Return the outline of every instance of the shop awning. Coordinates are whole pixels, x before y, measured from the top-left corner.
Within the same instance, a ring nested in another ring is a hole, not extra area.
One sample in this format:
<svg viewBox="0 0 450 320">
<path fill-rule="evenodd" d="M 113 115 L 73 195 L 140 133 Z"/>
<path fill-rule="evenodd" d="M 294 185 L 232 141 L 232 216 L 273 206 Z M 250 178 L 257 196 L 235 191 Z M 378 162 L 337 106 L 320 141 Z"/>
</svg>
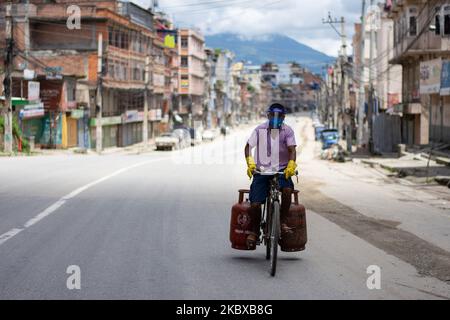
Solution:
<svg viewBox="0 0 450 320">
<path fill-rule="evenodd" d="M 13 97 L 12 100 L 12 105 L 15 106 L 22 106 L 31 104 L 30 101 L 19 97 Z M 5 102 L 5 98 L 4 96 L 0 96 L 0 102 L 1 100 L 3 104 Z"/>
</svg>

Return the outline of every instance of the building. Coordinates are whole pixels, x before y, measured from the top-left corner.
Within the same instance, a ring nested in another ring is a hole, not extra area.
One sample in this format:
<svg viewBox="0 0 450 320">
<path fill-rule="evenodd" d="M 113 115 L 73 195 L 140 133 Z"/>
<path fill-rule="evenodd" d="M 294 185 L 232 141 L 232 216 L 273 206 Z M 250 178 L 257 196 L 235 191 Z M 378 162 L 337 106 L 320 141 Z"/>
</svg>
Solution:
<svg viewBox="0 0 450 320">
<path fill-rule="evenodd" d="M 193 127 L 195 121 L 203 121 L 204 105 L 203 101 L 205 89 L 205 74 L 204 65 L 206 59 L 204 49 L 204 38 L 199 31 L 188 29 L 180 29 L 178 33 L 178 41 L 180 62 L 179 73 L 179 107 L 175 109 L 178 116 L 182 118 L 184 124 Z"/>
<path fill-rule="evenodd" d="M 250 91 L 254 90 L 256 91 L 261 91 L 262 74 L 261 70 L 261 66 L 247 65 L 245 65 L 244 68 L 243 73 L 243 77 L 249 84 Z"/>
<path fill-rule="evenodd" d="M 216 69 L 215 73 L 216 75 L 216 105 L 219 123 L 218 122 L 219 127 L 232 126 L 233 124 L 233 101 L 232 96 L 233 86 L 232 63 L 233 65 L 234 54 L 227 50 L 216 49 L 215 52 L 217 57 L 217 61 L 215 65 Z"/>
<path fill-rule="evenodd" d="M 29 124 L 23 123 L 25 135 L 34 137 L 36 144 L 45 147 L 96 147 L 97 116 L 101 109 L 102 143 L 103 147 L 125 146 L 142 141 L 143 122 L 150 119 L 144 119 L 144 96 L 150 97 L 150 114 L 161 113 L 161 105 L 157 96 L 153 96 L 153 85 L 145 81 L 145 69 L 147 58 L 155 55 L 152 44 L 155 36 L 153 13 L 132 3 L 115 0 L 90 1 L 82 0 L 55 0 L 51 2 L 40 0 L 30 0 L 28 5 L 16 1 L 14 12 L 15 39 L 19 54 L 16 58 L 13 88 L 17 94 L 28 94 L 20 85 L 28 86 L 22 71 L 25 67 L 36 74 L 33 80 L 40 83 L 40 97 L 45 111 L 43 117 L 30 119 Z M 82 28 L 67 28 L 67 10 L 69 5 L 79 5 Z M 150 136 L 157 125 L 149 124 Z M 99 57 L 99 46 L 101 42 L 103 56 Z M 98 72 L 98 61 L 102 62 L 102 71 Z M 100 93 L 102 109 L 98 107 Z M 159 93 L 158 82 L 155 93 Z M 149 65 L 151 73 L 154 67 Z M 28 114 L 25 110 L 22 114 Z"/>
<path fill-rule="evenodd" d="M 261 66 L 261 75 L 262 81 L 269 83 L 274 87 L 276 87 L 279 83 L 279 68 L 277 64 L 271 62 L 267 62 Z"/>
<path fill-rule="evenodd" d="M 284 64 L 278 64 L 277 85 L 283 84 L 286 85 L 296 85 L 300 84 L 304 82 L 303 76 L 302 75 L 305 71 L 298 63 L 290 62 L 292 63 Z"/>
<path fill-rule="evenodd" d="M 379 107 L 381 112 L 384 112 L 388 110 L 393 111 L 394 107 L 402 102 L 402 66 L 399 64 L 391 64 L 390 61 L 394 56 L 393 48 L 394 46 L 394 21 L 388 17 L 388 13 L 382 9 L 382 5 L 380 5 L 380 23 L 377 32 L 377 42 L 376 46 L 377 50 L 377 54 L 375 58 L 377 74 L 376 85 L 376 95 L 379 100 Z"/>
<path fill-rule="evenodd" d="M 178 103 L 179 79 L 179 62 L 178 47 L 177 43 L 178 39 L 178 33 L 172 21 L 167 15 L 162 12 L 155 12 L 155 26 L 156 32 L 155 49 L 156 47 L 155 59 L 161 59 L 161 49 L 163 54 L 162 58 L 164 66 L 164 88 L 162 96 L 161 114 L 150 114 L 150 118 L 156 120 L 161 119 L 158 130 L 159 132 L 168 132 L 173 126 L 173 115 L 172 110 Z M 161 71 L 161 65 L 160 65 L 156 80 L 160 83 L 162 82 Z"/>
<path fill-rule="evenodd" d="M 397 111 L 402 113 L 402 141 L 409 145 L 427 145 L 431 142 L 450 142 L 450 90 L 448 90 L 448 61 L 450 57 L 450 1 L 442 1 L 437 5 L 431 1 L 421 1 L 406 0 L 400 1 L 385 2 L 390 18 L 394 19 L 394 53 L 391 62 L 403 65 L 403 101 Z"/>
<path fill-rule="evenodd" d="M 246 99 L 242 100 L 243 96 L 241 95 L 241 91 L 243 84 L 243 74 L 244 66 L 243 62 L 239 62 L 233 64 L 231 68 L 231 75 L 232 79 L 231 90 L 232 112 L 232 125 L 236 126 L 242 122 L 248 121 L 247 116 L 244 116 L 244 119 L 242 119 L 243 109 L 244 108 L 243 103 Z M 247 91 L 246 88 L 243 90 Z"/>
<path fill-rule="evenodd" d="M 400 143 L 400 123 L 398 119 L 398 113 L 395 108 L 402 102 L 402 65 L 392 63 L 394 42 L 394 23 L 382 3 L 368 11 L 365 17 L 366 25 L 364 31 L 360 23 L 355 24 L 355 31 L 352 44 L 353 48 L 353 64 L 352 69 L 353 79 L 350 79 L 350 106 L 349 110 L 351 117 L 352 128 L 356 129 L 362 103 L 364 107 L 361 147 L 367 148 L 372 147 L 372 151 L 385 152 L 395 152 L 397 143 Z M 376 40 L 371 47 L 371 33 L 373 29 Z M 363 85 L 365 94 L 362 98 L 359 91 Z M 361 52 L 361 38 L 364 42 L 364 52 Z M 371 49 L 373 53 L 373 62 L 370 61 Z M 361 73 L 363 69 L 364 75 L 361 83 Z M 355 130 L 352 135 L 357 138 Z M 373 88 L 372 96 L 370 93 Z"/>
</svg>

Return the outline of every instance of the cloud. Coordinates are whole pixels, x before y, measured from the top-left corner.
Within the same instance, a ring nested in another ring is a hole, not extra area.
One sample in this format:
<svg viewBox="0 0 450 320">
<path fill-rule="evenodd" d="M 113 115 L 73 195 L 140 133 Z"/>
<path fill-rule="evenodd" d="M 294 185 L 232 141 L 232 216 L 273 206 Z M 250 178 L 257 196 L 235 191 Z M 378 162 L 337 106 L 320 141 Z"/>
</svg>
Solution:
<svg viewBox="0 0 450 320">
<path fill-rule="evenodd" d="M 246 37 L 256 37 L 268 34 L 278 33 L 289 36 L 305 44 L 330 55 L 337 55 L 340 45 L 340 39 L 337 33 L 328 25 L 322 23 L 322 19 L 326 18 L 329 11 L 333 17 L 339 18 L 344 15 L 347 21 L 346 28 L 349 48 L 354 29 L 353 24 L 359 20 L 361 5 L 359 1 L 351 0 L 183 0 L 159 0 L 159 6 L 161 10 L 170 14 L 177 25 L 200 28 L 205 34 L 213 34 L 225 32 L 236 33 Z M 150 7 L 152 0 L 132 0 L 145 7 Z"/>
</svg>

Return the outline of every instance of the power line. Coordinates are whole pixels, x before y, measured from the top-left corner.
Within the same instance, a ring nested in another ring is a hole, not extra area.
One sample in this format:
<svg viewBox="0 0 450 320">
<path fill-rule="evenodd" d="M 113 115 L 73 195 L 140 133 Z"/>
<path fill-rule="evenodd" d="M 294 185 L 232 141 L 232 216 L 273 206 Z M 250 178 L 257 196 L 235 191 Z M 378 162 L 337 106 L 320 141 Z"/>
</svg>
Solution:
<svg viewBox="0 0 450 320">
<path fill-rule="evenodd" d="M 216 0 L 214 1 L 210 1 L 191 3 L 178 5 L 168 6 L 161 6 L 161 9 L 168 9 L 184 7 L 197 7 L 204 6 L 210 4 L 224 3 L 233 4 L 233 2 L 240 2 L 243 0 Z"/>
<path fill-rule="evenodd" d="M 248 7 L 249 6 L 243 7 L 238 7 L 235 9 L 244 9 L 244 11 L 250 9 L 263 9 L 279 3 L 283 1 L 284 0 L 279 0 L 269 3 L 266 4 L 260 7 L 255 7 L 253 8 L 252 6 Z M 233 17 L 236 17 L 236 14 L 232 14 L 234 15 L 230 15 L 219 18 L 221 19 L 217 19 L 213 22 L 223 21 Z M 183 22 L 182 19 L 181 22 Z"/>
</svg>

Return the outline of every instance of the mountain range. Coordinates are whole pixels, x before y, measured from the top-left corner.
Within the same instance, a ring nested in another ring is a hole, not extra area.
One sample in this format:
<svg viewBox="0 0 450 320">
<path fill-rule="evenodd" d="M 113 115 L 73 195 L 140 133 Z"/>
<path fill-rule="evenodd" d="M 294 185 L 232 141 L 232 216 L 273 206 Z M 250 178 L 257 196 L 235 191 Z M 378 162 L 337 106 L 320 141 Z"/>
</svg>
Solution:
<svg viewBox="0 0 450 320">
<path fill-rule="evenodd" d="M 272 62 L 280 64 L 294 61 L 299 63 L 315 73 L 322 73 L 322 67 L 336 59 L 312 48 L 284 35 L 277 34 L 273 34 L 255 37 L 247 37 L 240 35 L 229 33 L 222 33 L 206 36 L 206 46 L 215 49 L 227 49 L 233 52 L 236 56 L 234 61 L 242 61 L 247 64 L 260 65 L 268 62 Z"/>
</svg>

